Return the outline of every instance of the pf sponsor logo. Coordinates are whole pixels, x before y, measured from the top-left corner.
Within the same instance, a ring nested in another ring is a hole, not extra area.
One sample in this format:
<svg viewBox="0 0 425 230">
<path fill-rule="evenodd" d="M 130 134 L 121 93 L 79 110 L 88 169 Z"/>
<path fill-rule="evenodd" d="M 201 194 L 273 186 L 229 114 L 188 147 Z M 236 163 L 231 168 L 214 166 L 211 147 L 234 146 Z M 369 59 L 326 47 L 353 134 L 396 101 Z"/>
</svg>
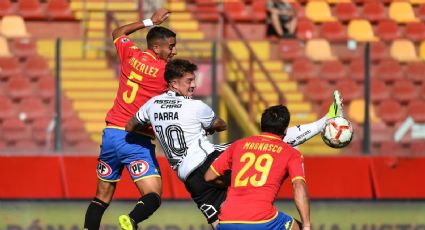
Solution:
<svg viewBox="0 0 425 230">
<path fill-rule="evenodd" d="M 99 161 L 97 168 L 98 175 L 102 177 L 105 177 L 109 176 L 112 172 L 112 170 L 110 166 L 106 163 L 102 161 Z"/>
<path fill-rule="evenodd" d="M 143 175 L 148 171 L 149 167 L 148 163 L 147 162 L 142 160 L 137 160 L 139 161 L 135 161 L 131 162 L 130 167 L 130 172 L 132 175 L 133 176 L 139 176 Z"/>
</svg>

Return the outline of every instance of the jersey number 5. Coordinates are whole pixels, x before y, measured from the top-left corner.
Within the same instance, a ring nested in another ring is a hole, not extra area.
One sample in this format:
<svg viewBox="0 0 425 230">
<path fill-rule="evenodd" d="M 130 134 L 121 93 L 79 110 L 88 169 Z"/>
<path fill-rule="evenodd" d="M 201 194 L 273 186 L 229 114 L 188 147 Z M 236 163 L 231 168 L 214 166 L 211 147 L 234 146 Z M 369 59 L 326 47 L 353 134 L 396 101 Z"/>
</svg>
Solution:
<svg viewBox="0 0 425 230">
<path fill-rule="evenodd" d="M 136 96 L 137 90 L 138 92 L 139 87 L 138 83 L 132 81 L 132 79 L 135 79 L 139 81 L 142 81 L 142 76 L 132 71 L 130 74 L 129 78 L 126 83 L 127 85 L 131 87 L 131 89 L 129 90 L 124 91 L 122 97 L 123 95 L 123 100 L 128 104 L 132 103 L 134 100 Z"/>
<path fill-rule="evenodd" d="M 269 154 L 263 154 L 257 157 L 254 153 L 246 152 L 241 156 L 240 161 L 246 164 L 242 168 L 237 174 L 235 178 L 235 187 L 242 187 L 247 186 L 248 182 L 254 187 L 258 187 L 262 186 L 266 183 L 270 170 L 271 166 L 273 162 L 273 157 Z M 253 173 L 250 176 L 247 172 L 252 166 L 259 173 Z"/>
</svg>

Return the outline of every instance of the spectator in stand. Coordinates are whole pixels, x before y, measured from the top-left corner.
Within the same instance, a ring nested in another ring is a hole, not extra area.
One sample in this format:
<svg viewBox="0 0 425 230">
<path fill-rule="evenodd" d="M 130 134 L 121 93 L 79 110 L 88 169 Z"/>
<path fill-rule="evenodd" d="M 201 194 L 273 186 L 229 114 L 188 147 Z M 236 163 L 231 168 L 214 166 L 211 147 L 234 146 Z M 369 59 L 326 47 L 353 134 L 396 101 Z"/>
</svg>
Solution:
<svg viewBox="0 0 425 230">
<path fill-rule="evenodd" d="M 276 36 L 282 38 L 295 38 L 295 32 L 297 24 L 296 11 L 288 0 L 267 0 L 266 4 L 267 12 L 267 37 Z"/>
</svg>

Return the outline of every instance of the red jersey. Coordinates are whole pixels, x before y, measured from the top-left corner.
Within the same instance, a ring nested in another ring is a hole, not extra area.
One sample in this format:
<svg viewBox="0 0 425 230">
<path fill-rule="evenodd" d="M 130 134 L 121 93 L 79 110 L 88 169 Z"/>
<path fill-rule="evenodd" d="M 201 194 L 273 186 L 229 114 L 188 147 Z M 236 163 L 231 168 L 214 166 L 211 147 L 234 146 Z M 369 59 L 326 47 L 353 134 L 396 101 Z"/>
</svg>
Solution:
<svg viewBox="0 0 425 230">
<path fill-rule="evenodd" d="M 261 133 L 261 135 L 248 137 L 235 142 L 222 153 L 211 165 L 212 170 L 219 175 L 223 175 L 226 170 L 232 170 L 231 179 L 231 185 L 228 189 L 227 197 L 221 208 L 219 216 L 220 223 L 238 223 L 261 222 L 274 218 L 277 213 L 277 209 L 272 205 L 275 199 L 282 183 L 288 176 L 293 181 L 297 179 L 304 179 L 303 160 L 302 156 L 298 150 L 283 142 L 279 136 L 269 133 Z"/>
<path fill-rule="evenodd" d="M 114 42 L 121 64 L 120 70 L 119 85 L 114 104 L 107 114 L 106 119 L 106 125 L 111 126 L 124 127 L 128 121 L 138 110 L 145 103 L 151 98 L 162 93 L 166 90 L 167 84 L 164 78 L 164 73 L 166 61 L 159 59 L 153 51 L 149 50 L 141 51 L 130 39 L 128 36 L 121 36 L 114 41 Z M 153 136 L 153 132 L 147 133 Z"/>
</svg>

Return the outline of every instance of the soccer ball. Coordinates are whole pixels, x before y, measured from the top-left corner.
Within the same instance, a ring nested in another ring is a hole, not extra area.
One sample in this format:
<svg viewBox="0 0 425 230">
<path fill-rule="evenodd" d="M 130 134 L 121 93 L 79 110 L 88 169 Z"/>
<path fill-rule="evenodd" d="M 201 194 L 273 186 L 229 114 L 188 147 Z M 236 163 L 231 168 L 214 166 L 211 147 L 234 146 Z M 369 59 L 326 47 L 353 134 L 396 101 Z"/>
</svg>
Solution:
<svg viewBox="0 0 425 230">
<path fill-rule="evenodd" d="M 340 116 L 336 116 L 338 117 L 331 118 L 327 120 L 325 125 L 321 132 L 321 136 L 324 142 L 329 146 L 333 148 L 342 148 L 346 146 L 351 142 L 353 135 L 353 128 L 351 122 L 345 118 Z"/>
</svg>

